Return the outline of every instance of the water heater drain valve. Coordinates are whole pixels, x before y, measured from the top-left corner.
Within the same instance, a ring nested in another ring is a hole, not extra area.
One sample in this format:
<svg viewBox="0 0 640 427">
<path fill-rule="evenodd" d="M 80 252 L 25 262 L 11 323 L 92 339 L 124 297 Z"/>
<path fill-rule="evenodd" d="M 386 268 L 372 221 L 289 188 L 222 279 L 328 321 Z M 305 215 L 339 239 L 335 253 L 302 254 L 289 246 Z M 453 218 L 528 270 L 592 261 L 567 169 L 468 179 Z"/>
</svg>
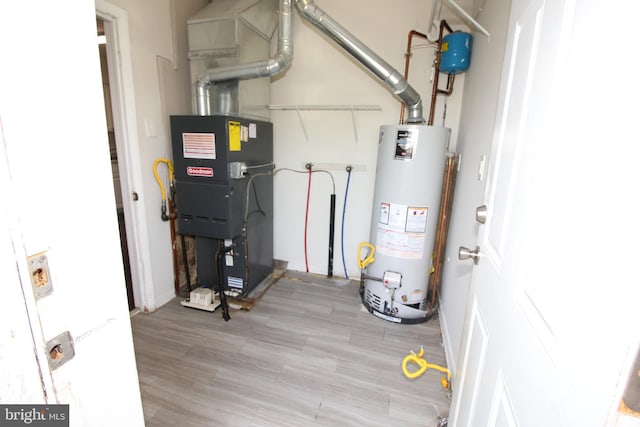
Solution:
<svg viewBox="0 0 640 427">
<path fill-rule="evenodd" d="M 401 287 L 402 276 L 401 273 L 388 271 L 385 271 L 383 275 L 383 282 L 385 286 L 390 289 L 397 289 Z"/>
</svg>

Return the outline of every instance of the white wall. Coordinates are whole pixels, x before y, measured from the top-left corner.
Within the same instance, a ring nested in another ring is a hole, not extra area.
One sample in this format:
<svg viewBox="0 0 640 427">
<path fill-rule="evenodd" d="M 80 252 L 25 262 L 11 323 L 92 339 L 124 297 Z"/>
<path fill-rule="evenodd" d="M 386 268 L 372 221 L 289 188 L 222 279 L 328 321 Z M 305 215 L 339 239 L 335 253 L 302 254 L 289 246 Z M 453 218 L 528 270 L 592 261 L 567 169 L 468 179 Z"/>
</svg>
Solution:
<svg viewBox="0 0 640 427">
<path fill-rule="evenodd" d="M 112 0 L 107 2 L 126 11 L 128 16 L 131 56 L 135 97 L 135 115 L 137 119 L 137 142 L 140 155 L 139 163 L 131 166 L 142 170 L 142 188 L 132 189 L 139 194 L 139 203 L 144 205 L 142 222 L 147 228 L 148 242 L 140 242 L 148 248 L 149 259 L 144 259 L 139 262 L 150 265 L 151 283 L 146 284 L 147 295 L 137 298 L 136 304 L 144 311 L 151 311 L 175 297 L 169 223 L 162 221 L 160 216 L 161 194 L 153 175 L 152 165 L 156 158 L 171 158 L 169 114 L 191 114 L 189 72 L 187 54 L 186 19 L 206 4 L 206 0 L 175 1 L 171 0 Z M 159 170 L 161 176 L 166 177 L 166 170 L 163 165 Z"/>
<path fill-rule="evenodd" d="M 349 274 L 358 275 L 356 252 L 358 242 L 368 240 L 379 126 L 399 122 L 400 103 L 387 89 L 325 36 L 312 27 L 294 9 L 294 56 L 291 68 L 272 83 L 272 104 L 373 104 L 382 106 L 382 112 L 356 112 L 358 141 L 356 143 L 352 115 L 347 112 L 301 112 L 310 139 L 307 143 L 295 112 L 272 111 L 275 136 L 275 159 L 277 166 L 302 169 L 304 162 L 351 164 L 366 167 L 366 172 L 353 172 L 347 207 L 345 245 Z M 186 19 L 206 4 L 205 0 L 178 1 L 172 0 L 107 0 L 112 4 L 127 11 L 128 15 L 135 90 L 137 124 L 143 184 L 137 191 L 143 204 L 148 231 L 152 279 L 150 300 L 155 302 L 140 308 L 152 310 L 174 297 L 169 225 L 160 219 L 160 192 L 152 174 L 152 163 L 157 157 L 171 157 L 168 114 L 190 114 L 190 94 L 188 65 L 186 55 Z M 408 31 L 415 29 L 425 33 L 430 6 L 429 0 L 403 0 L 399 2 L 354 0 L 347 3 L 334 0 L 322 0 L 316 3 L 399 71 L 403 73 Z M 288 261 L 290 269 L 305 270 L 303 243 L 306 190 L 306 176 L 283 172 L 275 177 L 275 258 Z M 315 174 L 312 180 L 308 241 L 310 272 L 327 273 L 330 179 L 325 174 Z M 425 106 L 424 114 L 428 115 L 431 87 L 429 79 L 435 50 L 416 38 L 409 81 L 422 95 Z M 333 171 L 336 182 L 336 233 L 334 257 L 334 274 L 343 275 L 340 246 L 340 226 L 346 179 L 346 171 Z M 452 143 L 455 143 L 464 76 L 458 76 L 454 94 L 448 101 L 446 126 L 453 128 Z M 434 124 L 441 125 L 444 99 L 439 97 Z M 156 128 L 156 136 L 148 136 L 145 121 Z"/>
<path fill-rule="evenodd" d="M 2 3 L 0 7 L 0 46 L 6 66 L 0 69 L 0 116 L 3 144 L 0 155 L 7 157 L 8 179 L 3 173 L 3 203 L 13 223 L 1 225 L 9 228 L 21 279 L 17 282 L 15 274 L 2 278 L 3 286 L 23 287 L 26 296 L 11 301 L 17 306 L 27 307 L 38 357 L 46 363 L 44 343 L 67 330 L 74 338 L 76 356 L 51 374 L 43 368 L 43 379 L 49 403 L 67 403 L 71 404 L 72 426 L 143 425 L 143 419 L 126 296 L 108 147 L 96 33 L 95 10 L 92 2 L 35 1 Z M 25 266 L 26 257 L 43 251 L 48 255 L 53 293 L 35 303 Z M 4 402 L 15 401 L 26 396 L 9 395 Z"/>
<path fill-rule="evenodd" d="M 476 32 L 474 36 L 471 66 L 466 75 L 457 148 L 461 156 L 457 178 L 441 287 L 441 323 L 449 365 L 455 374 L 456 361 L 460 350 L 460 343 L 463 332 L 464 315 L 473 265 L 472 261 L 459 261 L 457 255 L 458 247 L 463 246 L 472 248 L 476 241 L 480 225 L 475 219 L 475 210 L 483 201 L 485 180 L 479 178 L 482 156 L 486 158 L 483 170 L 486 178 L 497 112 L 497 106 L 511 0 L 488 0 L 483 5 L 483 9 L 476 19 L 491 33 L 490 39 Z"/>
<path fill-rule="evenodd" d="M 374 77 L 310 24 L 296 11 L 294 15 L 294 55 L 291 69 L 272 83 L 272 103 L 291 105 L 330 104 L 373 104 L 382 106 L 382 112 L 356 112 L 358 141 L 355 140 L 353 121 L 350 112 L 322 112 L 304 111 L 300 113 L 309 137 L 307 142 L 295 111 L 272 111 L 275 136 L 275 160 L 277 167 L 302 169 L 305 162 L 351 164 L 365 166 L 367 172 L 352 172 L 345 226 L 345 251 L 349 276 L 358 276 L 356 253 L 359 242 L 368 240 L 371 214 L 379 129 L 381 125 L 399 123 L 400 102 Z M 404 56 L 409 31 L 413 29 L 426 33 L 430 4 L 429 0 L 404 0 L 393 2 L 382 0 L 320 0 L 315 3 L 400 72 L 404 72 Z M 275 176 L 275 258 L 289 261 L 289 269 L 305 271 L 303 239 L 307 176 L 283 172 Z M 326 274 L 328 257 L 329 197 L 332 190 L 330 179 L 324 174 L 313 174 L 308 235 L 308 257 L 310 272 Z M 422 96 L 425 107 L 424 114 L 428 116 L 431 91 L 429 80 L 434 48 L 419 48 L 413 53 L 409 81 Z M 336 233 L 334 257 L 334 275 L 343 276 L 340 246 L 340 230 L 347 173 L 343 170 L 332 171 L 336 182 Z M 464 77 L 457 78 L 456 92 L 448 101 L 446 125 L 455 129 L 451 141 L 455 141 Z M 439 99 L 434 125 L 442 125 L 442 99 Z M 415 46 L 425 45 L 422 39 L 414 39 Z"/>
</svg>

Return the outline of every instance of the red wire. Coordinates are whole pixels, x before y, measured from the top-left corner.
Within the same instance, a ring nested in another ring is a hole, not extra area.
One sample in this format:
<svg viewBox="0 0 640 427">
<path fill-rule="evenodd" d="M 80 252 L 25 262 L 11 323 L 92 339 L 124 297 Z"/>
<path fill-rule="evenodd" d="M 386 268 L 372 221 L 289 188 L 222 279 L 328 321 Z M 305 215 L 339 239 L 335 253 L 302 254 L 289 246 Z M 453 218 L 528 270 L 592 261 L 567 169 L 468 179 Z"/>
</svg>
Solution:
<svg viewBox="0 0 640 427">
<path fill-rule="evenodd" d="M 309 270 L 307 250 L 307 232 L 308 222 L 309 208 L 310 196 L 311 184 L 312 170 L 311 166 L 309 167 L 308 182 L 307 198 L 306 205 L 305 219 L 304 238 L 304 251 L 306 271 L 308 274 Z"/>
</svg>

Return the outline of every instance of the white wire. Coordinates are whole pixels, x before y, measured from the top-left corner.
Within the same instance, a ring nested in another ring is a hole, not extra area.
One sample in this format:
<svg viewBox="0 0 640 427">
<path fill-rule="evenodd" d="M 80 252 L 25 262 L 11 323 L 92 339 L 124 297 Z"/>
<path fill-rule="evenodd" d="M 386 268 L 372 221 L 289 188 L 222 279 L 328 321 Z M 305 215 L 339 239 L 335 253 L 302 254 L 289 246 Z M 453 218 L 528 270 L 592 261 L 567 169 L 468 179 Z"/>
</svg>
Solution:
<svg viewBox="0 0 640 427">
<path fill-rule="evenodd" d="M 246 166 L 247 169 L 254 169 L 263 168 L 271 166 L 273 168 L 275 168 L 275 164 L 272 162 L 268 163 L 251 166 Z"/>
<path fill-rule="evenodd" d="M 334 176 L 328 171 L 326 170 L 318 169 L 316 170 L 312 169 L 311 172 L 314 173 L 325 173 L 329 175 L 332 181 L 333 190 L 333 194 L 335 194 L 335 188 L 336 188 Z M 303 174 L 307 174 L 310 172 L 307 170 L 297 170 L 289 168 L 281 168 L 274 171 L 274 175 L 281 171 L 286 171 Z"/>
<path fill-rule="evenodd" d="M 243 228 L 247 226 L 248 218 L 249 202 L 251 186 L 254 178 L 262 176 L 274 176 L 282 171 L 286 171 L 303 174 L 307 174 L 310 172 L 307 170 L 303 171 L 289 168 L 279 168 L 281 169 L 271 170 L 267 172 L 255 174 L 250 176 L 247 184 L 246 191 L 245 206 L 243 220 Z M 333 194 L 335 194 L 335 178 L 329 171 L 325 170 L 313 170 L 312 168 L 311 173 L 325 173 L 329 175 L 332 181 L 333 190 Z M 272 163 L 268 164 L 262 165 L 260 166 L 269 166 L 271 165 L 276 166 Z"/>
</svg>

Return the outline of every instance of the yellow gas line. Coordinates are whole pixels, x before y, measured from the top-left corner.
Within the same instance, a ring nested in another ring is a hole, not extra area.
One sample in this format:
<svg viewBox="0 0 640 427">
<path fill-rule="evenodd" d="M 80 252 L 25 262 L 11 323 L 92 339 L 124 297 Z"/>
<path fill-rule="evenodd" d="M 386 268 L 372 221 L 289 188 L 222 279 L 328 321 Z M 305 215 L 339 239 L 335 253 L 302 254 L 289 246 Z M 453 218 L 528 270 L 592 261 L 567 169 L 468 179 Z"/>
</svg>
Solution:
<svg viewBox="0 0 640 427">
<path fill-rule="evenodd" d="M 448 377 L 439 379 L 443 388 L 449 389 L 450 385 L 451 374 L 448 369 L 434 364 L 428 363 L 427 360 L 423 359 L 424 349 L 422 346 L 420 352 L 416 355 L 413 351 L 403 359 L 402 366 L 402 370 L 405 376 L 411 379 L 416 378 L 423 374 L 427 369 L 431 368 L 446 374 Z M 416 371 L 410 372 L 406 366 L 411 362 L 419 367 Z"/>
<path fill-rule="evenodd" d="M 360 269 L 363 270 L 368 265 L 375 261 L 374 257 L 375 249 L 374 245 L 367 242 L 361 242 L 358 247 L 357 252 L 358 264 Z M 361 251 L 362 247 L 366 247 L 370 250 L 366 258 L 362 259 L 361 255 Z"/>
<path fill-rule="evenodd" d="M 174 172 L 174 168 L 171 160 L 164 158 L 159 158 L 154 161 L 153 166 L 153 170 L 154 176 L 160 187 L 163 202 L 166 202 L 167 198 L 165 188 L 163 183 L 157 171 L 157 167 L 159 163 L 164 163 L 167 165 L 169 173 L 169 182 L 173 182 Z"/>
<path fill-rule="evenodd" d="M 158 164 L 163 163 L 167 165 L 169 176 L 169 181 L 171 186 L 174 180 L 174 167 L 172 161 L 169 159 L 163 158 L 159 158 L 154 161 L 153 166 L 153 170 L 154 176 L 160 188 L 162 200 L 162 219 L 166 221 L 170 218 L 167 214 L 167 198 L 166 191 L 164 185 L 158 173 L 157 168 Z"/>
</svg>

